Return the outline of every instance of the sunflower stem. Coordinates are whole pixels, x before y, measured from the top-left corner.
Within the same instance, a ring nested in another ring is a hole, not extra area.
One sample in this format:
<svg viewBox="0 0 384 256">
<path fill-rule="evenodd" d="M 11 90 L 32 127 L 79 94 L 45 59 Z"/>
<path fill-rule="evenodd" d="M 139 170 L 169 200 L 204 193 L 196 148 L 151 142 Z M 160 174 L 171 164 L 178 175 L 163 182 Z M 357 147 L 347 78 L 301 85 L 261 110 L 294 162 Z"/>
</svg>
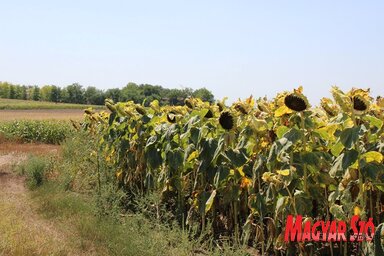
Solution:
<svg viewBox="0 0 384 256">
<path fill-rule="evenodd" d="M 307 141 L 305 134 L 305 117 L 304 112 L 302 112 L 300 113 L 301 119 L 301 128 L 303 133 L 302 137 L 303 153 L 307 152 L 306 151 Z M 307 175 L 308 177 L 307 171 L 307 167 L 305 162 L 303 166 L 304 178 L 304 191 L 306 194 L 308 190 L 307 185 Z"/>
</svg>

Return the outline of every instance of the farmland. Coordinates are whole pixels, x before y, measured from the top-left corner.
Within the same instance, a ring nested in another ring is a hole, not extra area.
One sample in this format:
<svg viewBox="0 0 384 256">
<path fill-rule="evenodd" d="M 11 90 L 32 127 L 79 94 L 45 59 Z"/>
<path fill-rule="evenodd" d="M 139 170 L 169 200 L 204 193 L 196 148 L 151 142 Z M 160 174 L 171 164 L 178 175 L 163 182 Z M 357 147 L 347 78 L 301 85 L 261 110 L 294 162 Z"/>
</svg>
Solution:
<svg viewBox="0 0 384 256">
<path fill-rule="evenodd" d="M 82 120 L 85 112 L 81 109 L 32 109 L 26 110 L 25 108 L 21 110 L 0 110 L 0 122 L 8 121 L 21 120 L 72 120 Z"/>
</svg>

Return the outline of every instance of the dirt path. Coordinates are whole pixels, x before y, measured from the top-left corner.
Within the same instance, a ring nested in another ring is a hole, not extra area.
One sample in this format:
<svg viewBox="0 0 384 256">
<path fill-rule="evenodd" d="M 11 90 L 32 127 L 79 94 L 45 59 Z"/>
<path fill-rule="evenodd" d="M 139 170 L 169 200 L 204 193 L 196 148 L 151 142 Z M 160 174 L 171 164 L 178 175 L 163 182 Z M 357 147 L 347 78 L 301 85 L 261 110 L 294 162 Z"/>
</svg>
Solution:
<svg viewBox="0 0 384 256">
<path fill-rule="evenodd" d="M 4 255 L 26 255 L 31 254 L 42 255 L 50 253 L 44 249 L 50 247 L 49 243 L 54 242 L 58 242 L 63 239 L 59 232 L 56 231 L 51 224 L 40 218 L 35 212 L 28 198 L 28 194 L 24 184 L 24 178 L 17 175 L 11 172 L 11 167 L 26 158 L 24 156 L 11 153 L 0 156 L 0 216 L 2 216 L 0 223 L 0 230 L 3 230 L 0 234 L 0 248 Z M 60 254 L 60 248 L 54 253 Z M 35 246 L 40 244 L 39 248 Z"/>
<path fill-rule="evenodd" d="M 30 199 L 30 195 L 28 190 L 25 186 L 25 179 L 11 171 L 16 164 L 26 159 L 25 154 L 7 153 L 0 156 L 0 255 L 81 255 L 85 252 L 77 252 L 67 248 L 72 248 L 67 232 L 62 232 L 58 226 L 43 218 L 37 213 Z"/>
</svg>

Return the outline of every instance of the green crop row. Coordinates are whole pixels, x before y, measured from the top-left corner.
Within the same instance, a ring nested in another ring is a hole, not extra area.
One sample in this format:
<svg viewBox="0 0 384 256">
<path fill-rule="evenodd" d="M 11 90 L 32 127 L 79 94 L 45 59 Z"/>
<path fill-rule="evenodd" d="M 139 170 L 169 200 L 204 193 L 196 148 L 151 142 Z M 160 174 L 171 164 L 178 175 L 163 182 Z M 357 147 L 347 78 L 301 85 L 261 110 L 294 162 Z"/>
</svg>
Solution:
<svg viewBox="0 0 384 256">
<path fill-rule="evenodd" d="M 73 132 L 73 128 L 70 123 L 65 121 L 43 120 L 24 120 L 20 121 L 16 121 L 6 122 L 0 123 L 0 134 L 7 138 L 18 139 L 23 141 L 32 142 L 38 142 L 52 144 L 59 144 L 67 138 Z"/>
</svg>

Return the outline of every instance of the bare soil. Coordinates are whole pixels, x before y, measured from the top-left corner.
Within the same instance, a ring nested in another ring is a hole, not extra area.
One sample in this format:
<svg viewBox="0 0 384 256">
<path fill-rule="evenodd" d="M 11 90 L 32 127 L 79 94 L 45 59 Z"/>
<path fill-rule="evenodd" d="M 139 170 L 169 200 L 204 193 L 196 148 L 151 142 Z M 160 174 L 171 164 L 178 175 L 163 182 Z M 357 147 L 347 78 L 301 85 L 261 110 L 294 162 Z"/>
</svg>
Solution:
<svg viewBox="0 0 384 256">
<path fill-rule="evenodd" d="M 57 120 L 79 120 L 83 119 L 84 115 L 84 111 L 81 109 L 31 109 L 27 110 L 0 110 L 0 121 L 26 120 L 48 120 L 52 119 Z"/>
</svg>

